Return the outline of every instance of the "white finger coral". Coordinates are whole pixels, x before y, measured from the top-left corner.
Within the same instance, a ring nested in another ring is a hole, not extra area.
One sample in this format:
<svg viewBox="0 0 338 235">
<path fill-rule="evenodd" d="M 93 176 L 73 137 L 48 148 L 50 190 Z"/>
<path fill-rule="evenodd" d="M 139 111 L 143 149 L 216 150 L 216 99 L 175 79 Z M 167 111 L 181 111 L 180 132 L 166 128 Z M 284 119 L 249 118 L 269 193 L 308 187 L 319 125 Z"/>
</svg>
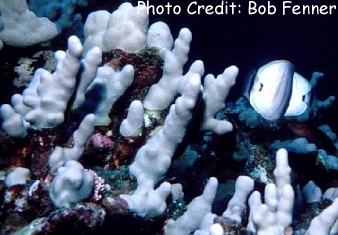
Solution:
<svg viewBox="0 0 338 235">
<path fill-rule="evenodd" d="M 0 41 L 2 40 L 4 43 L 12 46 L 25 47 L 47 41 L 57 36 L 58 32 L 56 25 L 47 18 L 43 17 L 37 17 L 33 12 L 29 10 L 26 0 L 2 0 L 0 3 L 0 21 L 4 26 L 2 31 L 0 27 Z"/>
<path fill-rule="evenodd" d="M 69 207 L 90 196 L 93 190 L 94 186 L 94 175 L 89 171 L 85 170 L 81 164 L 76 161 L 71 160 L 66 163 L 65 166 L 58 168 L 57 174 L 52 183 L 49 193 L 50 197 L 54 204 L 58 207 Z"/>
</svg>

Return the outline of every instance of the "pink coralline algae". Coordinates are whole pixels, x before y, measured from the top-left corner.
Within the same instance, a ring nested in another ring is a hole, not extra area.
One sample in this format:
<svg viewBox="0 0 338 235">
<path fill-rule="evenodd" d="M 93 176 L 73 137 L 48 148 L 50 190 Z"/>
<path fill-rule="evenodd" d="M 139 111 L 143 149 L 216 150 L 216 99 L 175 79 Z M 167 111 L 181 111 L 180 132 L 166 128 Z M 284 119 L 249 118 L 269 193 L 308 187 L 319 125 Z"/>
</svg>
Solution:
<svg viewBox="0 0 338 235">
<path fill-rule="evenodd" d="M 91 139 L 91 143 L 92 143 L 94 148 L 97 149 L 105 149 L 112 148 L 114 146 L 114 142 L 108 137 L 100 133 L 96 133 L 92 135 Z"/>
</svg>

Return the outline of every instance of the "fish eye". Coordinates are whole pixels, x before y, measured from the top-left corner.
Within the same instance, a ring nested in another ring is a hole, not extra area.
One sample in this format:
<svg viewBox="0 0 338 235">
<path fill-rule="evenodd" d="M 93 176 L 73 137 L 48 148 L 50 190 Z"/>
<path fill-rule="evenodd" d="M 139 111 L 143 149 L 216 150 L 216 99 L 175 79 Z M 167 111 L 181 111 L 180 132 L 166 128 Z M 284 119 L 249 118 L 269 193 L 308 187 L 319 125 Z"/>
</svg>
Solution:
<svg viewBox="0 0 338 235">
<path fill-rule="evenodd" d="M 263 87 L 263 85 L 264 84 L 260 83 L 260 87 L 259 91 L 262 91 Z"/>
</svg>

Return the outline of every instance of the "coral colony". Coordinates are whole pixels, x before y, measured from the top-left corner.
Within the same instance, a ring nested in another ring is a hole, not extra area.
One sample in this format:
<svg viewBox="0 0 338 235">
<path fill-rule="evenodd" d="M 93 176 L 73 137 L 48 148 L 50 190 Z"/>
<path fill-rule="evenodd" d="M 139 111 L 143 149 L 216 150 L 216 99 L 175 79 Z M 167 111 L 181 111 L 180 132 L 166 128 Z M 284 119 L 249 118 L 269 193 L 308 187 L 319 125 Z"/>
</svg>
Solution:
<svg viewBox="0 0 338 235">
<path fill-rule="evenodd" d="M 337 153 L 338 139 L 328 125 L 318 126 L 308 120 L 315 120 L 323 109 L 330 108 L 335 98 L 331 96 L 324 101 L 314 100 L 311 104 L 306 100 L 323 74 L 315 72 L 309 81 L 296 72 L 297 67 L 284 60 L 273 61 L 259 68 L 249 82 L 246 93 L 235 102 L 225 102 L 241 68 L 229 66 L 220 75 L 204 74 L 204 63 L 199 60 L 193 62 L 187 70 L 183 69 L 188 60 L 192 34 L 188 28 L 181 29 L 176 39 L 172 36 L 169 26 L 163 22 L 157 22 L 149 26 L 147 8 L 124 3 L 112 13 L 102 10 L 90 13 L 84 25 L 84 43 L 76 36 L 69 36 L 67 50 L 55 52 L 56 67 L 50 70 L 40 67 L 24 81 L 25 88 L 20 92 L 12 95 L 10 102 L 1 106 L 2 129 L 0 146 L 2 167 L 0 184 L 1 208 L 0 218 L 1 234 L 166 234 L 170 235 L 201 234 L 251 234 L 268 235 L 291 234 L 325 235 L 338 233 L 338 189 L 336 185 L 338 165 Z M 49 11 L 43 11 L 32 0 L 30 9 L 36 9 L 36 14 L 29 10 L 25 0 L 4 0 L 0 2 L 2 28 L 0 36 L 2 42 L 16 47 L 33 45 L 49 40 L 81 19 L 80 15 L 73 15 L 75 8 L 86 6 L 86 1 L 47 1 Z M 54 21 L 56 12 L 62 12 L 60 20 Z M 307 170 L 302 166 L 307 163 Z"/>
</svg>

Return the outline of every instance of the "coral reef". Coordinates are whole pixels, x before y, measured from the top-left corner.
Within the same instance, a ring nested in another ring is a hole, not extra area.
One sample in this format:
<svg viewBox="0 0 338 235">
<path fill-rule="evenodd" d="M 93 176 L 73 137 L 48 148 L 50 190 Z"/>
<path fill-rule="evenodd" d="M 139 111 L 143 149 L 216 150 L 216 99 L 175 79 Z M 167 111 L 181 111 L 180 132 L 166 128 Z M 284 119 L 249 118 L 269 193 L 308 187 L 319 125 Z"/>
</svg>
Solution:
<svg viewBox="0 0 338 235">
<path fill-rule="evenodd" d="M 17 68 L 16 72 L 23 73 L 22 83 L 27 87 L 16 90 L 7 103 L 1 105 L 0 159 L 1 164 L 0 193 L 0 234 L 183 234 L 211 235 L 226 234 L 320 234 L 336 234 L 338 230 L 338 178 L 337 137 L 329 125 L 320 125 L 319 118 L 323 109 L 330 109 L 334 99 L 333 95 L 323 101 L 316 99 L 312 105 L 303 99 L 316 85 L 322 73 L 314 73 L 310 82 L 295 72 L 292 63 L 284 61 L 272 62 L 258 70 L 250 99 L 239 97 L 234 103 L 228 97 L 241 69 L 234 65 L 229 66 L 216 76 L 205 73 L 204 63 L 198 59 L 187 66 L 192 36 L 188 28 L 181 29 L 175 40 L 168 25 L 161 21 L 151 24 L 144 8 L 138 8 L 129 3 L 124 3 L 112 13 L 102 10 L 90 13 L 84 25 L 84 42 L 76 36 L 69 37 L 67 49 L 55 51 L 56 68 L 31 67 Z M 87 1 L 73 1 L 67 12 L 63 3 L 53 1 L 39 16 L 51 15 L 55 20 L 55 13 L 61 10 L 58 28 L 66 27 L 81 19 L 72 12 L 76 6 L 85 6 Z M 282 86 L 287 97 L 269 96 L 261 86 L 277 90 Z M 277 82 L 266 81 L 266 71 L 273 77 L 277 77 Z M 292 106 L 296 111 L 291 116 L 287 109 Z M 286 85 L 281 84 L 287 75 Z"/>
</svg>

